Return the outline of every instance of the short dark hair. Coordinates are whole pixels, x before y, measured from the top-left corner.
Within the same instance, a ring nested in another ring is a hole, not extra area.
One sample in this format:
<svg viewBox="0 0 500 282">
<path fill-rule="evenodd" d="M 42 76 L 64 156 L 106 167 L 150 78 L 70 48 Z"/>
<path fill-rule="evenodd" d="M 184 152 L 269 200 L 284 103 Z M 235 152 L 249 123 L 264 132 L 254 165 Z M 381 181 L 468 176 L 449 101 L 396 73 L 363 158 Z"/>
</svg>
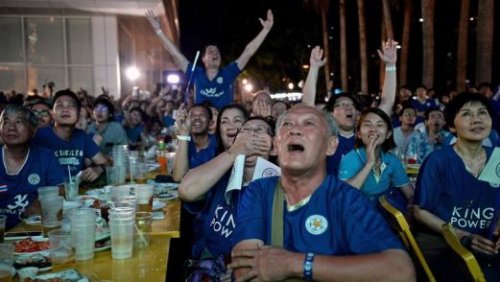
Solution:
<svg viewBox="0 0 500 282">
<path fill-rule="evenodd" d="M 444 112 L 440 109 L 436 107 L 431 107 L 433 108 L 429 108 L 425 110 L 424 115 L 424 119 L 427 120 L 429 119 L 429 116 L 431 112 L 437 111 L 442 113 Z"/>
<path fill-rule="evenodd" d="M 482 95 L 478 93 L 466 92 L 462 92 L 456 96 L 447 104 L 445 112 L 445 118 L 448 128 L 455 128 L 454 121 L 456 116 L 462 107 L 466 104 L 470 102 L 477 102 L 483 104 L 486 108 L 492 120 L 494 116 L 494 112 L 490 103 L 489 99 Z"/>
<path fill-rule="evenodd" d="M 77 106 L 78 110 L 80 110 L 81 106 L 81 102 L 77 95 L 72 91 L 69 89 L 63 89 L 65 90 L 60 90 L 55 93 L 52 104 L 55 105 L 57 100 L 61 97 L 63 96 L 67 96 L 73 99 L 75 102 Z"/>
<path fill-rule="evenodd" d="M 197 107 L 205 109 L 205 112 L 206 110 L 208 116 L 208 120 L 209 122 L 211 121 L 213 117 L 211 109 L 204 103 L 198 103 L 193 105 L 189 108 L 188 112 L 188 114 L 190 110 L 196 107 Z"/>
<path fill-rule="evenodd" d="M 396 147 L 392 133 L 393 131 L 392 123 L 390 118 L 385 112 L 378 108 L 367 108 L 361 113 L 358 121 L 356 125 L 356 132 L 359 132 L 362 123 L 365 117 L 370 113 L 372 113 L 382 118 L 382 120 L 386 123 L 387 127 L 387 132 L 392 134 L 389 138 L 385 139 L 382 145 L 382 151 L 387 152 L 392 149 Z M 356 136 L 355 145 L 356 148 L 359 148 L 365 146 L 360 138 Z"/>
<path fill-rule="evenodd" d="M 338 99 L 343 97 L 348 98 L 352 100 L 356 109 L 359 109 L 359 103 L 355 97 L 351 94 L 347 92 L 343 92 L 335 95 L 332 95 L 326 104 L 324 108 L 325 110 L 329 112 L 333 112 L 335 105 L 335 103 Z"/>
<path fill-rule="evenodd" d="M 399 116 L 402 116 L 403 115 L 405 110 L 410 109 L 414 110 L 415 112 L 417 111 L 415 107 L 410 103 L 403 103 L 402 106 L 402 108 L 400 112 L 399 111 Z"/>
<path fill-rule="evenodd" d="M 113 103 L 107 98 L 100 96 L 102 97 L 97 98 L 94 103 L 94 108 L 99 104 L 101 104 L 107 107 L 108 109 L 108 111 L 111 116 L 108 120 L 113 120 L 114 116 L 115 110 Z"/>
<path fill-rule="evenodd" d="M 0 122 L 4 120 L 5 116 L 9 113 L 17 113 L 17 112 L 21 113 L 28 123 L 34 128 L 36 128 L 38 124 L 38 120 L 37 118 L 31 110 L 26 107 L 19 104 L 8 104 L 1 113 L 0 116 Z"/>
</svg>

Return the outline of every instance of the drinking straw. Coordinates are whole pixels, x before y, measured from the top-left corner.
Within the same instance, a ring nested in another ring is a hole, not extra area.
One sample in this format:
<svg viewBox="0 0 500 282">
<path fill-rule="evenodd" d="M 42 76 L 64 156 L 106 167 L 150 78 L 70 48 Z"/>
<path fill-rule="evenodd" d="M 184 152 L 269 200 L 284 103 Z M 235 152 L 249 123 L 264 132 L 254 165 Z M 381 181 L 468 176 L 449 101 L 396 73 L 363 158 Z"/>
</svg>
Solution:
<svg viewBox="0 0 500 282">
<path fill-rule="evenodd" d="M 150 245 L 149 244 L 144 235 L 144 232 L 138 228 L 137 224 L 134 224 L 134 226 L 136 230 L 138 235 L 139 235 L 140 239 L 143 243 L 146 246 Z"/>
<path fill-rule="evenodd" d="M 72 182 L 72 178 L 71 174 L 70 167 L 68 164 L 67 167 L 68 171 L 69 179 L 70 184 Z"/>
</svg>

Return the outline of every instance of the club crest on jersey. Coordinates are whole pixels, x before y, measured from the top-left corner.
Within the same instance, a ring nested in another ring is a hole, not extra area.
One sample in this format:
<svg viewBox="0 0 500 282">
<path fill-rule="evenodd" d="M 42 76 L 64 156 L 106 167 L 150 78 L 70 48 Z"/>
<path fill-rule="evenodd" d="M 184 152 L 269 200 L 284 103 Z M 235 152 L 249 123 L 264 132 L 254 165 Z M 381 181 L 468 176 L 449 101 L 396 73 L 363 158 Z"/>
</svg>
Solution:
<svg viewBox="0 0 500 282">
<path fill-rule="evenodd" d="M 223 78 L 221 77 L 217 77 L 216 81 L 218 84 L 222 84 L 223 82 Z"/>
<path fill-rule="evenodd" d="M 38 175 L 39 174 L 33 173 L 28 176 L 28 182 L 32 185 L 36 185 L 40 183 L 40 176 Z"/>
<path fill-rule="evenodd" d="M 307 219 L 305 223 L 306 230 L 310 233 L 314 235 L 319 235 L 323 233 L 327 230 L 328 226 L 328 222 L 324 216 L 320 215 L 312 215 L 307 218 Z"/>
</svg>

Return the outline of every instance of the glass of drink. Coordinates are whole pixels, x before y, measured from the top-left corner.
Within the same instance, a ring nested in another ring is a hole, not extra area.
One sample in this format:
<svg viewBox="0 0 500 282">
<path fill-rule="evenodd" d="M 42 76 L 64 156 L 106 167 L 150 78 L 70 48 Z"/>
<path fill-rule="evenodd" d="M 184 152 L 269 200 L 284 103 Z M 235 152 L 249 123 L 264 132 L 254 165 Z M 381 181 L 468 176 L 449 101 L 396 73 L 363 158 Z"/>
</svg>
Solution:
<svg viewBox="0 0 500 282">
<path fill-rule="evenodd" d="M 137 206 L 137 211 L 150 212 L 152 211 L 153 199 L 153 186 L 151 185 L 144 184 L 142 185 L 135 185 L 134 188 Z"/>
<path fill-rule="evenodd" d="M 166 154 L 166 150 L 157 150 L 157 161 L 160 166 L 160 174 L 167 174 L 168 169 L 168 165 L 167 164 L 168 160 Z"/>
<path fill-rule="evenodd" d="M 59 229 L 48 232 L 50 251 L 50 256 L 53 264 L 61 264 L 69 261 L 73 253 L 71 245 L 71 233 L 68 231 Z"/>
<path fill-rule="evenodd" d="M 55 198 L 45 198 L 47 197 L 40 198 L 41 207 L 42 211 L 42 223 L 45 234 L 48 234 L 49 231 L 60 228 L 63 218 L 63 202 L 64 198 L 60 196 L 56 196 Z"/>
<path fill-rule="evenodd" d="M 143 248 L 149 246 L 151 229 L 152 219 L 152 213 L 150 212 L 137 212 L 135 215 L 136 232 L 135 237 L 135 246 L 138 248 Z"/>
<path fill-rule="evenodd" d="M 111 234 L 112 256 L 113 259 L 126 259 L 132 257 L 133 245 L 134 237 L 135 219 L 135 211 L 133 208 L 125 207 L 120 207 L 118 208 L 114 208 L 109 210 L 109 223 Z"/>
<path fill-rule="evenodd" d="M 95 209 L 89 208 L 77 208 L 72 211 L 70 215 L 71 223 L 71 239 L 72 245 L 75 250 L 75 260 L 85 260 L 90 259 L 94 257 L 95 240 L 96 222 L 96 213 Z"/>
</svg>

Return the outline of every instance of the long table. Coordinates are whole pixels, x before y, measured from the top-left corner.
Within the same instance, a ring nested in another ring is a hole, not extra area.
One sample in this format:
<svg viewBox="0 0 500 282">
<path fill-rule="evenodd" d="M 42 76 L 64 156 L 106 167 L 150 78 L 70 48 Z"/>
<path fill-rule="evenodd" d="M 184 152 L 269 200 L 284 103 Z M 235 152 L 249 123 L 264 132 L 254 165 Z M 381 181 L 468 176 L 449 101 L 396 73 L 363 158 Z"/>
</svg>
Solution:
<svg viewBox="0 0 500 282">
<path fill-rule="evenodd" d="M 165 218 L 161 220 L 154 220 L 152 225 L 151 242 L 150 246 L 144 249 L 134 249 L 133 257 L 125 260 L 117 260 L 112 258 L 110 250 L 95 252 L 95 258 L 85 261 L 74 261 L 60 265 L 54 265 L 52 271 L 55 272 L 70 268 L 74 268 L 87 277 L 92 281 L 165 281 L 167 270 L 168 255 L 170 246 L 170 238 L 178 238 L 180 235 L 180 210 L 181 204 L 180 200 L 176 199 L 167 202 L 167 205 L 163 209 L 165 214 Z M 22 223 L 8 231 L 38 231 L 42 230 L 42 225 L 29 225 Z"/>
</svg>

